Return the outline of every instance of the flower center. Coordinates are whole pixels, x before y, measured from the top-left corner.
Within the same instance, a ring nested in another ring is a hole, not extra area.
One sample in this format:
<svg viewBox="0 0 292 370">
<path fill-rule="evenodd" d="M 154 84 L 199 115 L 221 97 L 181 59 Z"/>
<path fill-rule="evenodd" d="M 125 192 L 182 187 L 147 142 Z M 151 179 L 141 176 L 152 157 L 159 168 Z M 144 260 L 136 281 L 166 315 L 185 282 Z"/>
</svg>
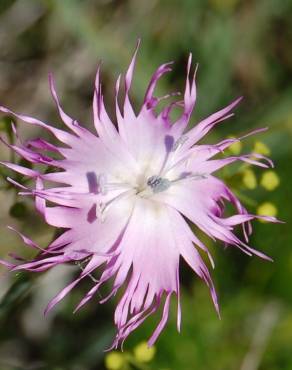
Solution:
<svg viewBox="0 0 292 370">
<path fill-rule="evenodd" d="M 201 180 L 207 178 L 207 175 L 202 173 L 183 172 L 176 178 L 171 180 L 165 177 L 158 175 L 153 175 L 149 177 L 139 178 L 139 185 L 135 184 L 135 185 L 125 182 L 109 182 L 104 174 L 96 176 L 94 172 L 87 173 L 87 177 L 89 188 L 89 192 L 98 195 L 99 199 L 89 211 L 88 216 L 89 223 L 93 221 L 97 218 L 104 222 L 107 211 L 115 202 L 123 198 L 134 195 L 145 198 L 151 198 L 152 195 L 168 190 L 173 184 L 187 180 Z"/>
<path fill-rule="evenodd" d="M 158 193 L 167 190 L 171 185 L 171 181 L 166 178 L 161 177 L 156 175 L 149 177 L 147 181 L 147 185 L 152 189 L 153 193 Z"/>
</svg>

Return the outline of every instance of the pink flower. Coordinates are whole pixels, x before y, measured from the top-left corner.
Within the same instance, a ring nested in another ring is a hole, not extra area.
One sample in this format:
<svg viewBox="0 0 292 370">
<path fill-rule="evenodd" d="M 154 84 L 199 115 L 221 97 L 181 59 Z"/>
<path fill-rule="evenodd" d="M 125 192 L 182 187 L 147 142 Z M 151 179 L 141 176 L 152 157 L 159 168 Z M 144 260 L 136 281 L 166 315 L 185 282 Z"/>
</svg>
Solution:
<svg viewBox="0 0 292 370">
<path fill-rule="evenodd" d="M 16 265 L 5 261 L 1 262 L 13 270 L 43 271 L 60 264 L 75 261 L 86 261 L 86 265 L 78 278 L 66 287 L 49 303 L 46 312 L 50 310 L 62 299 L 84 278 L 99 268 L 101 272 L 99 279 L 78 305 L 76 311 L 95 296 L 100 286 L 109 280 L 113 280 L 111 294 L 100 301 L 102 303 L 115 294 L 124 285 L 125 291 L 116 308 L 114 317 L 117 333 L 112 348 L 118 347 L 126 338 L 137 327 L 163 303 L 162 317 L 148 342 L 152 346 L 167 323 L 171 295 L 175 294 L 177 298 L 177 327 L 179 331 L 181 322 L 179 268 L 180 259 L 184 259 L 200 278 L 206 282 L 216 309 L 219 313 L 216 293 L 208 269 L 200 255 L 199 250 L 207 254 L 213 266 L 213 261 L 206 247 L 191 230 L 186 219 L 193 223 L 211 238 L 222 241 L 227 245 L 239 248 L 248 255 L 254 254 L 269 260 L 263 253 L 248 246 L 248 237 L 251 232 L 250 221 L 258 216 L 249 214 L 232 192 L 214 173 L 223 167 L 236 161 L 242 161 L 262 167 L 272 166 L 271 160 L 256 154 L 227 157 L 223 159 L 212 159 L 239 139 L 228 139 L 214 145 L 198 145 L 199 141 L 216 125 L 233 115 L 232 111 L 241 99 L 237 99 L 225 108 L 204 119 L 191 129 L 187 128 L 196 100 L 195 74 L 190 78 L 192 55 L 188 59 L 186 83 L 183 100 L 170 104 L 158 114 L 155 109 L 161 100 L 170 97 L 157 98 L 153 96 L 156 83 L 163 75 L 171 70 L 171 63 L 164 64 L 157 69 L 149 83 L 141 110 L 137 115 L 131 105 L 129 94 L 138 46 L 125 76 L 125 93 L 123 109 L 119 107 L 118 100 L 120 76 L 116 84 L 116 106 L 117 128 L 111 121 L 105 109 L 101 87 L 99 69 L 96 78 L 93 105 L 94 123 L 98 136 L 90 132 L 63 111 L 56 93 L 53 80 L 50 75 L 51 91 L 62 120 L 71 133 L 56 128 L 37 119 L 15 113 L 1 106 L 1 111 L 15 116 L 26 123 L 41 127 L 53 134 L 63 145 L 57 146 L 39 138 L 10 147 L 22 157 L 33 163 L 57 168 L 58 172 L 44 173 L 12 163 L 2 162 L 6 167 L 35 180 L 35 189 L 29 189 L 11 179 L 14 184 L 22 189 L 21 195 L 34 195 L 37 209 L 49 225 L 65 229 L 64 233 L 43 250 L 27 237 L 19 233 L 26 244 L 41 251 L 33 261 Z M 176 106 L 182 107 L 182 115 L 173 124 L 170 119 L 171 109 Z M 224 202 L 232 202 L 237 213 L 229 217 L 224 216 Z M 240 240 L 234 233 L 235 225 L 242 225 L 245 241 Z M 260 217 L 272 222 L 277 222 L 274 217 Z M 46 201 L 56 204 L 47 206 Z"/>
</svg>

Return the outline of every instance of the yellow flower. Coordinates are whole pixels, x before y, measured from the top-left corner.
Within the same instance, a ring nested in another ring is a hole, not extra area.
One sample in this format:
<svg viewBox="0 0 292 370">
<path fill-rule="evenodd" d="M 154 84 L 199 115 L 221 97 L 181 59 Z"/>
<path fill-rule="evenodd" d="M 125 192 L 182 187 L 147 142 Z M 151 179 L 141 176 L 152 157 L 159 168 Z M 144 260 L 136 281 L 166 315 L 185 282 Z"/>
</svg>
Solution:
<svg viewBox="0 0 292 370">
<path fill-rule="evenodd" d="M 246 188 L 251 189 L 255 189 L 257 185 L 257 180 L 253 170 L 249 169 L 245 169 L 243 173 L 242 181 Z"/>
<path fill-rule="evenodd" d="M 141 342 L 141 343 L 137 345 L 134 349 L 134 355 L 137 361 L 142 362 L 148 362 L 152 360 L 156 352 L 156 348 L 152 346 L 153 347 L 148 347 L 147 343 L 145 342 Z"/>
<path fill-rule="evenodd" d="M 269 202 L 263 202 L 257 209 L 257 213 L 258 215 L 269 216 L 275 217 L 277 215 L 278 211 L 276 207 L 273 203 Z M 263 222 L 265 222 L 266 221 L 260 220 Z"/>
<path fill-rule="evenodd" d="M 271 170 L 267 171 L 262 175 L 262 177 L 260 183 L 262 187 L 269 191 L 272 191 L 279 186 L 280 180 L 278 175 L 277 175 L 275 171 Z"/>
<path fill-rule="evenodd" d="M 256 153 L 267 156 L 271 154 L 271 152 L 269 148 L 265 143 L 258 141 L 256 141 L 254 145 L 254 150 L 252 150 Z"/>
<path fill-rule="evenodd" d="M 239 141 L 238 141 L 234 143 L 227 149 L 233 154 L 236 155 L 240 154 L 240 153 L 242 149 L 242 143 Z M 235 138 L 230 136 L 230 137 L 228 138 L 233 139 Z"/>
<path fill-rule="evenodd" d="M 105 360 L 105 365 L 107 369 L 112 370 L 121 370 L 124 366 L 126 362 L 125 356 L 122 353 L 115 351 L 112 352 L 106 355 Z"/>
</svg>

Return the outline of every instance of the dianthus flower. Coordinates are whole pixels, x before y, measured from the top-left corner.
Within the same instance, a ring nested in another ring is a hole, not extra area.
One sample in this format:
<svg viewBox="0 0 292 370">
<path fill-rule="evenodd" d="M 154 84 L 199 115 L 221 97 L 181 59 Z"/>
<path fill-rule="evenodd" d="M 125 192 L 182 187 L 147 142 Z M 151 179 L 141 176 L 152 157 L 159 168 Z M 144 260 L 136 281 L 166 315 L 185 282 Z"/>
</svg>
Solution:
<svg viewBox="0 0 292 370">
<path fill-rule="evenodd" d="M 61 118 L 69 132 L 54 127 L 37 119 L 15 113 L 1 106 L 1 111 L 12 115 L 29 124 L 43 128 L 53 134 L 63 145 L 57 146 L 40 138 L 9 146 L 18 154 L 31 163 L 47 165 L 55 171 L 45 173 L 13 163 L 1 162 L 7 167 L 36 181 L 33 190 L 11 179 L 14 184 L 22 189 L 21 194 L 34 196 L 37 210 L 42 214 L 47 224 L 66 230 L 43 250 L 24 234 L 19 233 L 25 243 L 31 247 L 39 249 L 39 254 L 31 261 L 19 264 L 1 261 L 12 270 L 44 271 L 57 265 L 73 262 L 86 262 L 79 276 L 48 303 L 47 313 L 83 279 L 99 268 L 101 272 L 94 285 L 77 306 L 76 311 L 94 297 L 101 286 L 111 279 L 113 283 L 111 293 L 99 302 L 104 302 L 124 286 L 124 292 L 116 308 L 114 318 L 117 331 L 112 348 L 117 348 L 135 328 L 163 304 L 162 317 L 148 342 L 151 347 L 167 323 L 171 297 L 174 293 L 177 298 L 177 326 L 180 331 L 181 319 L 179 270 L 180 259 L 184 260 L 208 286 L 216 309 L 219 313 L 216 293 L 208 269 L 199 252 L 207 253 L 212 266 L 213 262 L 207 248 L 198 238 L 189 225 L 190 221 L 211 238 L 240 249 L 248 255 L 254 254 L 264 258 L 270 258 L 246 244 L 251 231 L 250 221 L 256 217 L 275 222 L 276 218 L 250 215 L 229 188 L 214 173 L 225 166 L 238 160 L 263 167 L 272 166 L 271 161 L 261 155 L 253 154 L 212 159 L 240 139 L 227 139 L 213 145 L 198 145 L 199 141 L 215 126 L 233 115 L 232 111 L 241 98 L 236 100 L 226 107 L 204 119 L 191 129 L 187 128 L 196 100 L 195 72 L 190 78 L 192 55 L 188 58 L 186 84 L 182 101 L 172 102 L 158 113 L 156 107 L 163 98 L 154 97 L 154 90 L 157 82 L 163 75 L 171 70 L 171 63 L 161 65 L 154 74 L 147 89 L 141 110 L 136 114 L 132 106 L 129 94 L 138 46 L 124 78 L 125 92 L 122 111 L 118 102 L 120 76 L 116 84 L 116 109 L 117 127 L 110 119 L 105 109 L 101 87 L 99 69 L 96 77 L 93 104 L 93 118 L 97 135 L 92 133 L 64 112 L 58 99 L 52 77 L 49 78 L 51 91 Z M 224 213 L 224 205 L 227 201 L 233 204 L 236 214 L 228 217 Z M 176 105 L 182 109 L 180 117 L 173 123 L 170 118 L 171 112 Z M 233 232 L 236 225 L 243 226 L 244 241 L 240 240 Z"/>
</svg>

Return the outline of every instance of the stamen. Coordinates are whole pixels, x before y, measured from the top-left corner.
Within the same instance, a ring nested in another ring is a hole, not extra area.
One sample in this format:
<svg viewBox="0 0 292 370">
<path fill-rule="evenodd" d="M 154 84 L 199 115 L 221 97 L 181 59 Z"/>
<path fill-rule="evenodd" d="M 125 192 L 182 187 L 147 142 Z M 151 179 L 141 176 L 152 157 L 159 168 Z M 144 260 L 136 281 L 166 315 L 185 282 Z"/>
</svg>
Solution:
<svg viewBox="0 0 292 370">
<path fill-rule="evenodd" d="M 169 171 L 174 169 L 174 168 L 182 165 L 187 162 L 194 153 L 192 152 L 194 151 L 187 151 L 177 162 L 171 163 L 170 163 L 169 167 L 166 167 L 164 171 L 163 170 L 164 174 L 168 173 Z"/>
<path fill-rule="evenodd" d="M 82 272 L 84 271 L 84 268 L 82 264 L 86 263 L 90 261 L 91 257 L 89 257 L 87 258 L 81 262 L 80 261 L 76 261 L 75 264 L 79 267 Z M 99 282 L 90 272 L 88 275 L 88 276 L 95 284 Z"/>
<path fill-rule="evenodd" d="M 126 183 L 119 183 L 109 182 L 105 184 L 106 191 L 119 190 L 125 190 L 130 189 L 133 187 L 130 184 Z"/>
<path fill-rule="evenodd" d="M 171 183 L 171 181 L 165 178 L 159 177 L 161 176 L 153 175 L 155 176 L 151 176 L 147 181 L 147 185 L 151 188 L 154 193 L 158 193 L 166 190 L 170 187 Z"/>
<path fill-rule="evenodd" d="M 177 181 L 185 179 L 190 179 L 199 180 L 206 179 L 208 178 L 208 174 L 202 173 L 185 172 L 183 172 L 177 180 L 174 181 Z"/>
<path fill-rule="evenodd" d="M 99 186 L 99 190 L 102 195 L 106 195 L 107 194 L 106 183 L 106 175 L 103 173 L 99 175 L 98 182 Z"/>
<path fill-rule="evenodd" d="M 172 151 L 175 151 L 181 146 L 188 140 L 188 136 L 184 135 L 183 135 L 177 139 L 172 148 Z"/>
<path fill-rule="evenodd" d="M 165 137 L 166 155 L 163 162 L 160 171 L 157 173 L 160 175 L 163 173 L 166 166 L 168 162 L 170 155 L 174 152 L 188 140 L 188 138 L 185 134 L 180 137 L 174 142 L 174 140 L 173 136 L 167 135 Z"/>
<path fill-rule="evenodd" d="M 147 185 L 152 189 L 153 193 L 157 193 L 162 192 L 166 190 L 173 184 L 181 181 L 190 179 L 191 180 L 200 180 L 205 179 L 209 176 L 207 174 L 201 173 L 186 172 L 182 172 L 179 176 L 179 177 L 173 180 L 169 180 L 166 178 L 161 177 L 157 175 L 151 176 L 147 181 Z M 146 189 L 142 192 L 138 194 L 142 195 L 149 195 L 149 194 Z"/>
<path fill-rule="evenodd" d="M 187 180 L 203 180 L 208 178 L 208 174 L 204 173 L 194 172 L 182 172 L 178 178 L 174 180 L 171 181 L 171 183 L 180 182 L 178 181 Z"/>
<path fill-rule="evenodd" d="M 127 196 L 136 194 L 135 193 L 135 190 L 131 189 L 131 190 L 124 191 L 124 192 L 111 199 L 107 202 L 103 203 L 104 202 L 100 202 L 98 205 L 99 214 L 98 215 L 101 222 L 104 222 L 105 220 L 105 216 L 108 210 L 112 205 L 114 202 L 119 200 Z"/>
</svg>

